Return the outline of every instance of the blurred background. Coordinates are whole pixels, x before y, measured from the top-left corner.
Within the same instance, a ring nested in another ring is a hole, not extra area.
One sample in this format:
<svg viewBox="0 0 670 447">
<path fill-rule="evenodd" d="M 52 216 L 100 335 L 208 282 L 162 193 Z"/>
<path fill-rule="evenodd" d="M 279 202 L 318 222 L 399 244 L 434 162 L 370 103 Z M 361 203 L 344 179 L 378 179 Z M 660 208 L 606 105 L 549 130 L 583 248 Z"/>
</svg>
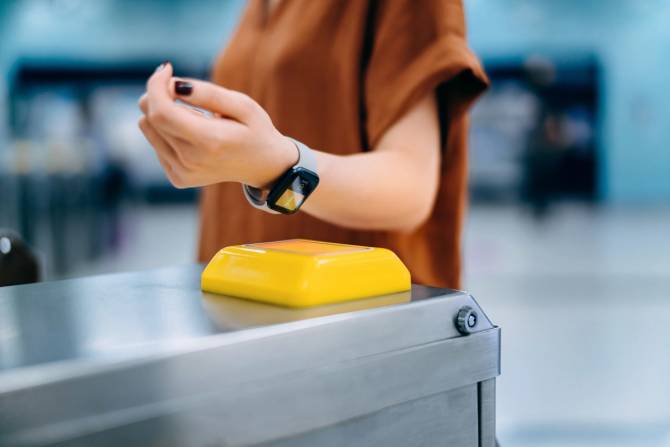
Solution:
<svg viewBox="0 0 670 447">
<path fill-rule="evenodd" d="M 464 247 L 465 284 L 503 331 L 503 374 L 498 383 L 498 430 L 502 446 L 670 446 L 670 120 L 670 57 L 670 3 L 666 0 L 465 0 L 470 42 L 492 79 L 492 87 L 472 111 L 470 188 L 471 200 Z M 0 2 L 0 227 L 19 233 L 39 259 L 41 279 L 56 279 L 193 262 L 197 237 L 197 191 L 172 189 L 137 126 L 137 101 L 147 77 L 162 60 L 172 60 L 178 75 L 207 78 L 212 60 L 233 30 L 245 2 L 238 0 L 4 0 Z"/>
</svg>

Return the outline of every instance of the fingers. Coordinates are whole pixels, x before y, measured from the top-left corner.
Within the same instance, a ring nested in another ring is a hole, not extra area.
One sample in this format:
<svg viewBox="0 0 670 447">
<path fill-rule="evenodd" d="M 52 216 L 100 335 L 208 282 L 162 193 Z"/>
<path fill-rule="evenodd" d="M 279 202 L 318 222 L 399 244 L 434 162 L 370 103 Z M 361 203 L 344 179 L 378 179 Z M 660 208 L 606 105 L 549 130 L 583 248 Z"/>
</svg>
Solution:
<svg viewBox="0 0 670 447">
<path fill-rule="evenodd" d="M 144 115 L 138 125 L 155 150 L 159 160 L 172 184 L 180 188 L 214 183 L 234 178 L 244 165 L 243 154 L 253 147 L 249 122 L 260 124 L 265 116 L 268 125 L 272 124 L 266 112 L 254 101 L 244 94 L 222 88 L 208 82 L 193 80 L 184 81 L 172 79 L 172 66 L 168 64 L 159 68 L 147 81 L 147 91 L 139 100 L 138 105 Z M 177 86 L 178 81 L 189 83 Z M 207 113 L 205 117 L 201 111 L 215 112 Z"/>
<path fill-rule="evenodd" d="M 212 115 L 209 111 L 195 110 L 185 103 L 181 103 L 178 105 L 185 107 L 188 112 L 196 115 L 197 116 L 201 116 L 205 115 L 205 117 L 209 118 L 216 117 L 220 117 L 217 115 Z M 148 115 L 148 98 L 146 93 L 140 97 L 138 102 L 138 106 L 141 111 L 144 115 Z"/>
<path fill-rule="evenodd" d="M 222 116 L 243 123 L 247 123 L 252 120 L 261 113 L 264 114 L 264 110 L 252 99 L 248 96 L 240 92 L 227 89 L 209 82 L 188 78 L 190 79 L 174 79 L 172 82 L 172 90 L 178 98 L 194 106 L 199 107 L 217 113 Z"/>
<path fill-rule="evenodd" d="M 147 115 L 148 111 L 148 100 L 147 95 L 145 92 L 140 98 L 138 102 L 138 105 L 141 111 L 144 115 Z"/>
<path fill-rule="evenodd" d="M 172 73 L 172 68 L 171 64 L 165 64 L 158 69 L 149 79 L 147 83 L 147 92 L 140 101 L 140 107 L 145 114 L 152 127 L 161 132 L 193 141 L 206 132 L 208 123 L 207 119 L 175 103 L 170 93 Z"/>
<path fill-rule="evenodd" d="M 175 175 L 174 167 L 177 162 L 176 156 L 174 150 L 164 138 L 151 126 L 146 117 L 141 117 L 138 123 L 141 130 L 150 144 L 155 150 L 159 161 L 170 181 L 176 186 L 174 179 Z"/>
</svg>

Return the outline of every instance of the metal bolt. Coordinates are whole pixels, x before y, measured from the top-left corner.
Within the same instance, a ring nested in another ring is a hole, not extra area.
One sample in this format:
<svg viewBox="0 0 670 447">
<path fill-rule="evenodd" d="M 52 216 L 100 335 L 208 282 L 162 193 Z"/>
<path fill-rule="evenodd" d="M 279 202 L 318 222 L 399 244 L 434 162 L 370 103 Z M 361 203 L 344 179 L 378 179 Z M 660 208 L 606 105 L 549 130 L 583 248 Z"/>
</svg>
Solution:
<svg viewBox="0 0 670 447">
<path fill-rule="evenodd" d="M 476 312 L 472 307 L 468 306 L 463 306 L 458 312 L 455 321 L 455 325 L 457 329 L 461 334 L 466 335 L 470 334 L 477 324 L 478 316 Z"/>
</svg>

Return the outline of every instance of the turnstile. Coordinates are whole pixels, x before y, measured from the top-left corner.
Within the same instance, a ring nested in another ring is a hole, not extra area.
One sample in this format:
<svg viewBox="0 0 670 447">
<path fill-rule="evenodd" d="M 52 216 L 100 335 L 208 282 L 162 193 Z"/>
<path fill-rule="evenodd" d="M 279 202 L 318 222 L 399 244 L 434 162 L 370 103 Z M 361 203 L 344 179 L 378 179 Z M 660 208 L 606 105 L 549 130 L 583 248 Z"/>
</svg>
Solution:
<svg viewBox="0 0 670 447">
<path fill-rule="evenodd" d="M 500 369 L 500 331 L 487 318 L 472 297 L 460 291 L 414 286 L 410 292 L 303 310 L 286 309 L 237 299 L 201 293 L 199 286 L 200 265 L 151 271 L 0 288 L 0 446 L 302 446 L 466 447 L 495 445 L 495 379 Z"/>
</svg>

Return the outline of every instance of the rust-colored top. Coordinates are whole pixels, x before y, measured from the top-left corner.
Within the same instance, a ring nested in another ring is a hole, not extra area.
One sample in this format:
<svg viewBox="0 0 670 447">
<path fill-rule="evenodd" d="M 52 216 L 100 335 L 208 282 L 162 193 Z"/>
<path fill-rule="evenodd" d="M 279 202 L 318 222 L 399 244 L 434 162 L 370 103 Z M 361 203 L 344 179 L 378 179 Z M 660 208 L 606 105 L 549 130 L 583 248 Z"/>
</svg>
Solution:
<svg viewBox="0 0 670 447">
<path fill-rule="evenodd" d="M 206 262 L 222 247 L 235 244 L 296 238 L 385 247 L 395 251 L 410 269 L 414 283 L 458 288 L 460 273 L 460 237 L 466 202 L 467 161 L 466 150 L 467 108 L 486 87 L 487 79 L 477 59 L 467 48 L 462 0 L 284 0 L 268 15 L 265 0 L 251 0 L 227 48 L 216 61 L 213 72 L 213 82 L 248 94 L 264 107 L 280 132 L 300 140 L 314 149 L 337 154 L 350 154 L 372 149 L 390 126 L 426 94 L 434 91 L 438 98 L 443 146 L 441 180 L 435 207 L 429 221 L 411 233 L 352 230 L 315 219 L 303 211 L 291 216 L 273 215 L 252 208 L 244 198 L 239 183 L 218 184 L 204 188 L 201 200 L 201 231 L 199 259 Z M 423 186 L 415 185 L 416 194 L 422 194 Z M 366 206 L 360 202 L 350 206 Z"/>
</svg>

